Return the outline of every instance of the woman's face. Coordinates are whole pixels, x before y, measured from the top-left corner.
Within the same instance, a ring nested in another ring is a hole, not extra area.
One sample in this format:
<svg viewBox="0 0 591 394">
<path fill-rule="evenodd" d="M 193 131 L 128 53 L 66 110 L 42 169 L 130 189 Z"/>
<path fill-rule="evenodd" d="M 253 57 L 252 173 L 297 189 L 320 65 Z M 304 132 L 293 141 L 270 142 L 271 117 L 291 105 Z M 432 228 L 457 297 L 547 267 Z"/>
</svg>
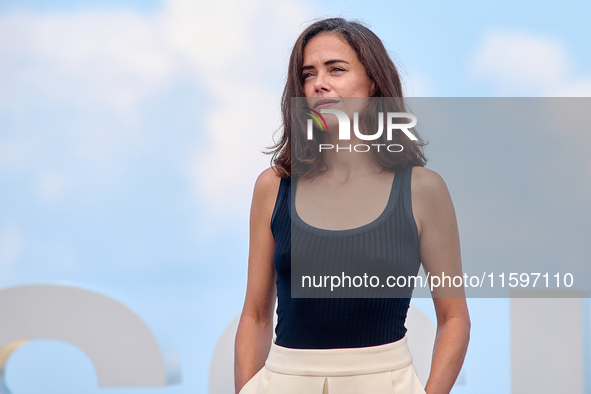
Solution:
<svg viewBox="0 0 591 394">
<path fill-rule="evenodd" d="M 343 39 L 332 33 L 321 33 L 310 40 L 304 48 L 301 74 L 305 96 L 309 107 L 319 111 L 324 108 L 329 109 L 338 109 L 348 113 L 352 122 L 352 112 L 359 112 L 362 108 L 365 100 L 343 100 L 343 98 L 356 97 L 370 97 L 376 84 L 368 77 L 364 67 L 359 60 L 353 48 Z M 336 124 L 336 115 L 326 115 L 327 122 Z"/>
</svg>

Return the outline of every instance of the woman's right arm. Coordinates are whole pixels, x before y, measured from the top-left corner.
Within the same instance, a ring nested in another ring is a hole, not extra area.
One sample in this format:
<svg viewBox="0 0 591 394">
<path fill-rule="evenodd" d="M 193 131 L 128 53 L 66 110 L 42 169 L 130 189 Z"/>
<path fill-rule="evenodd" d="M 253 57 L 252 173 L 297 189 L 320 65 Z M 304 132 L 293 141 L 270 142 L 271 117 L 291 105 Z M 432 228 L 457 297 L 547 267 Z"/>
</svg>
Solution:
<svg viewBox="0 0 591 394">
<path fill-rule="evenodd" d="M 273 264 L 273 257 L 275 242 L 270 226 L 271 218 L 278 192 L 280 182 L 280 178 L 274 171 L 272 167 L 262 172 L 255 184 L 250 214 L 250 230 L 247 289 L 243 308 L 238 327 L 235 342 L 235 361 L 234 366 L 235 386 L 236 394 L 263 367 L 270 348 L 273 331 L 273 317 L 276 295 L 275 272 Z"/>
</svg>

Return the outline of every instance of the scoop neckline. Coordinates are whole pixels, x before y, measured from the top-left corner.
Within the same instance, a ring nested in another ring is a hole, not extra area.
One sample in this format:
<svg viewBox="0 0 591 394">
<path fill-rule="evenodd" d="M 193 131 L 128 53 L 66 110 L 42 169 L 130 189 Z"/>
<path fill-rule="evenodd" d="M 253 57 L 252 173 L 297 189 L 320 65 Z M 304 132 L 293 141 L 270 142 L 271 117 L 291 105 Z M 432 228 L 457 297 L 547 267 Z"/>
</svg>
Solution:
<svg viewBox="0 0 591 394">
<path fill-rule="evenodd" d="M 386 206 L 379 216 L 371 222 L 355 228 L 340 230 L 331 230 L 315 227 L 303 221 L 300 217 L 295 206 L 295 197 L 297 189 L 297 185 L 298 177 L 293 178 L 291 183 L 292 187 L 290 191 L 290 216 L 294 225 L 307 232 L 316 235 L 326 237 L 338 237 L 358 235 L 375 229 L 384 223 L 392 213 L 398 199 L 399 191 L 399 185 L 401 181 L 402 173 L 399 171 L 395 173 L 388 200 Z"/>
</svg>

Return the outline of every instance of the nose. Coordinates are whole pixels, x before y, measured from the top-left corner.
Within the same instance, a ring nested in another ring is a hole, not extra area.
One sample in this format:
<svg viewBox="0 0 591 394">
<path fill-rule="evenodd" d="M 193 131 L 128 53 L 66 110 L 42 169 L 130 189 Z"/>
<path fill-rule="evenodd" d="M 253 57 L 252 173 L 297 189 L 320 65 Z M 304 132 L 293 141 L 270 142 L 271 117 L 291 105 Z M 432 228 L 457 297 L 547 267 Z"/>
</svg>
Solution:
<svg viewBox="0 0 591 394">
<path fill-rule="evenodd" d="M 314 86 L 316 93 L 323 92 L 329 92 L 330 90 L 330 85 L 328 80 L 328 76 L 325 72 L 320 72 L 315 79 L 314 84 Z"/>
</svg>

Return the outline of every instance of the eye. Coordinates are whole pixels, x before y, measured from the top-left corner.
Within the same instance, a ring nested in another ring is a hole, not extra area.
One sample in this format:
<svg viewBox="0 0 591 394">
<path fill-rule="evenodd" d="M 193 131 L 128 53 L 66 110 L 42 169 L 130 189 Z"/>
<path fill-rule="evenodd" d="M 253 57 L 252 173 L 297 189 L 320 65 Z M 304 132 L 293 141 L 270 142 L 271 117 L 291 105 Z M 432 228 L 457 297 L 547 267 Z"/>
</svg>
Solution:
<svg viewBox="0 0 591 394">
<path fill-rule="evenodd" d="M 306 80 L 306 79 L 314 74 L 311 73 L 306 73 L 302 75 L 302 80 Z"/>
<path fill-rule="evenodd" d="M 342 72 L 347 71 L 339 67 L 335 67 L 331 69 L 331 71 L 336 72 Z"/>
</svg>

